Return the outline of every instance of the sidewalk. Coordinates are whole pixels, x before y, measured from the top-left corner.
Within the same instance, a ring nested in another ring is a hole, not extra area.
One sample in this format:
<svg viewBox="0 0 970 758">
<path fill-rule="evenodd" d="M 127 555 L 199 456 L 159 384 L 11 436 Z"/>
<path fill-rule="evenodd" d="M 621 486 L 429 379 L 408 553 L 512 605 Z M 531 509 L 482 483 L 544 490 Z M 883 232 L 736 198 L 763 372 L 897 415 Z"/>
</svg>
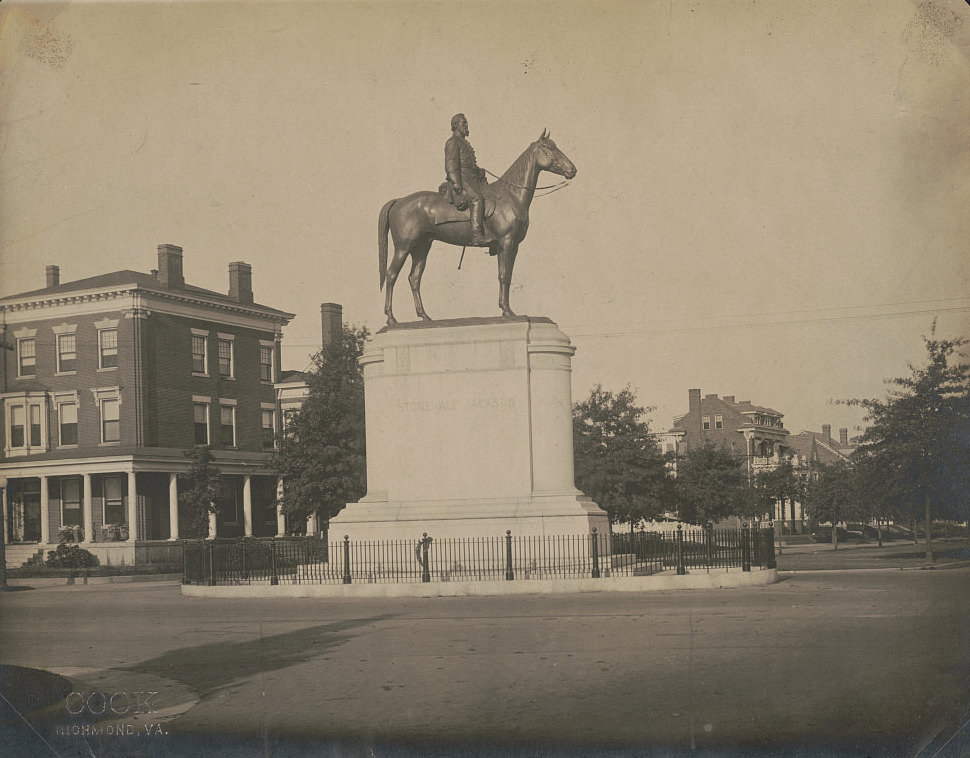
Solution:
<svg viewBox="0 0 970 758">
<path fill-rule="evenodd" d="M 970 564 L 970 551 L 966 539 L 933 540 L 934 561 L 929 564 L 925 558 L 925 543 L 915 544 L 911 541 L 886 542 L 882 548 L 875 543 L 856 543 L 840 544 L 837 550 L 833 550 L 831 543 L 818 543 L 807 545 L 776 546 L 778 572 L 789 572 L 827 570 L 928 569 L 942 569 Z"/>
</svg>

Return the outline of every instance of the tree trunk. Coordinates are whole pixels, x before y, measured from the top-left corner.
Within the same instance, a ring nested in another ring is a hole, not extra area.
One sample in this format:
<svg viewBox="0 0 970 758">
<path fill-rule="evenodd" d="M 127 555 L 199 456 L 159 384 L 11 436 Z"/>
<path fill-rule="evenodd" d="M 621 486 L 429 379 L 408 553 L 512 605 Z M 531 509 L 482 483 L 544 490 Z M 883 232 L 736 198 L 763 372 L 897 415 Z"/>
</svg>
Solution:
<svg viewBox="0 0 970 758">
<path fill-rule="evenodd" d="M 882 525 L 882 519 L 877 517 L 877 526 L 878 546 L 883 548 Z"/>
<path fill-rule="evenodd" d="M 833 550 L 838 550 L 838 544 L 837 525 L 835 520 L 833 517 L 832 524 L 832 540 Z"/>
<path fill-rule="evenodd" d="M 931 500 L 928 494 L 925 497 L 925 535 L 926 557 L 927 562 L 932 562 L 934 559 L 932 547 L 931 520 Z"/>
</svg>

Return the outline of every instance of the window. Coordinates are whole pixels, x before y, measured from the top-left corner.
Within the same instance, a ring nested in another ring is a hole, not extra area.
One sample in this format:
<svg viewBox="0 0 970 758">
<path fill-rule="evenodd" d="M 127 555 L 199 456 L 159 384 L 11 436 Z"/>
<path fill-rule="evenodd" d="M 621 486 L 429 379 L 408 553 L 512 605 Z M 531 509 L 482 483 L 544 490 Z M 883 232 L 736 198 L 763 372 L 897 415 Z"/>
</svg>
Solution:
<svg viewBox="0 0 970 758">
<path fill-rule="evenodd" d="M 273 346 L 263 343 L 260 344 L 259 358 L 260 380 L 266 382 L 274 382 L 274 350 Z"/>
<path fill-rule="evenodd" d="M 209 445 L 209 440 L 208 418 L 209 406 L 208 402 L 198 401 L 193 403 L 194 425 L 194 441 L 196 445 Z"/>
<path fill-rule="evenodd" d="M 65 478 L 61 480 L 61 520 L 63 526 L 82 526 L 81 494 L 81 480 L 77 478 Z"/>
<path fill-rule="evenodd" d="M 235 407 L 230 405 L 220 405 L 220 442 L 223 447 L 235 447 Z"/>
<path fill-rule="evenodd" d="M 76 372 L 76 337 L 74 333 L 58 334 L 56 338 L 57 346 L 57 372 L 60 373 Z"/>
<path fill-rule="evenodd" d="M 711 430 L 711 423 L 710 416 L 703 416 L 702 422 L 704 430 Z"/>
<path fill-rule="evenodd" d="M 16 405 L 9 408 L 10 428 L 10 447 L 15 448 L 26 448 L 26 406 L 22 405 Z"/>
<path fill-rule="evenodd" d="M 104 523 L 109 524 L 122 523 L 126 521 L 122 486 L 122 476 L 105 476 L 102 481 L 103 490 L 104 518 Z"/>
<path fill-rule="evenodd" d="M 232 338 L 221 335 L 218 341 L 219 376 L 226 378 L 234 378 L 233 342 Z"/>
<path fill-rule="evenodd" d="M 116 397 L 112 398 L 101 398 L 99 403 L 100 407 L 101 421 L 101 442 L 104 443 L 120 442 L 120 400 Z"/>
<path fill-rule="evenodd" d="M 107 328 L 98 330 L 99 358 L 99 369 L 105 369 L 117 367 L 118 363 L 118 332 L 117 328 Z"/>
<path fill-rule="evenodd" d="M 715 429 L 723 429 L 723 414 L 715 414 Z"/>
<path fill-rule="evenodd" d="M 208 373 L 207 350 L 208 332 L 197 330 L 192 330 L 192 372 L 195 374 L 205 375 Z"/>
<path fill-rule="evenodd" d="M 42 445 L 41 432 L 41 409 L 39 405 L 33 404 L 29 404 L 29 447 L 38 447 Z"/>
<path fill-rule="evenodd" d="M 36 369 L 36 339 L 32 337 L 17 340 L 18 368 L 18 376 L 22 377 L 27 376 L 34 376 Z"/>
<path fill-rule="evenodd" d="M 27 454 L 45 452 L 48 444 L 48 435 L 46 419 L 48 411 L 47 398 L 34 394 L 26 394 L 4 400 L 4 415 L 6 427 L 5 452 L 9 454 Z"/>
<path fill-rule="evenodd" d="M 264 408 L 261 411 L 262 441 L 262 445 L 264 449 L 273 449 L 275 446 L 275 410 Z"/>
<path fill-rule="evenodd" d="M 78 445 L 78 415 L 77 402 L 73 400 L 59 403 L 57 407 L 58 411 L 59 445 L 62 446 Z"/>
</svg>

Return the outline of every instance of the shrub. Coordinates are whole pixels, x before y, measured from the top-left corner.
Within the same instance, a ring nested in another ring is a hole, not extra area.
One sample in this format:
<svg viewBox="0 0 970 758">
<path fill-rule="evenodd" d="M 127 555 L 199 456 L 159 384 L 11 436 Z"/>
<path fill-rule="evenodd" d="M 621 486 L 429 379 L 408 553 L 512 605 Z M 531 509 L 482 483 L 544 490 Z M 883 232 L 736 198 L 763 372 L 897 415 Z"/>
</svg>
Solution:
<svg viewBox="0 0 970 758">
<path fill-rule="evenodd" d="M 98 558 L 90 552 L 75 545 L 70 545 L 62 543 L 54 551 L 49 551 L 45 562 L 48 567 L 57 568 L 84 568 L 98 566 L 99 562 Z"/>
</svg>

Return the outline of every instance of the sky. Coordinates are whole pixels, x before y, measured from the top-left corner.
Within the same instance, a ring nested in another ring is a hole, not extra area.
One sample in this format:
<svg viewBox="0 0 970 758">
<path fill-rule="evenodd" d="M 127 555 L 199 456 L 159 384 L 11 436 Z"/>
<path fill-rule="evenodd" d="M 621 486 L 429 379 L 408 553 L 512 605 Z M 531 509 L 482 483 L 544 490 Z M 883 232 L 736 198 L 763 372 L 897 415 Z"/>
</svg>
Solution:
<svg viewBox="0 0 970 758">
<path fill-rule="evenodd" d="M 225 292 L 231 260 L 251 263 L 256 301 L 297 314 L 284 331 L 283 367 L 303 369 L 320 342 L 320 302 L 341 302 L 346 322 L 378 330 L 384 322 L 376 237 L 379 210 L 387 200 L 437 186 L 444 179 L 443 150 L 453 113 L 465 112 L 480 165 L 499 175 L 546 129 L 579 171 L 568 187 L 532 202 L 530 233 L 519 249 L 510 301 L 517 313 L 553 318 L 574 342 L 573 399 L 585 398 L 593 386 L 633 389 L 659 431 L 687 411 L 688 388 L 745 399 L 783 412 L 788 429 L 860 428 L 860 413 L 835 401 L 886 395 L 885 382 L 924 358 L 922 335 L 970 336 L 970 6 L 961 0 L 610 2 L 200 2 L 6 2 L 0 8 L 0 296 L 41 288 L 46 264 L 59 265 L 62 283 L 119 269 L 152 270 L 158 243 L 181 245 L 189 283 Z M 470 248 L 459 271 L 460 248 L 434 243 L 422 286 L 425 307 L 434 319 L 499 315 L 496 261 Z M 396 289 L 395 312 L 400 321 L 416 318 L 404 280 Z"/>
</svg>

